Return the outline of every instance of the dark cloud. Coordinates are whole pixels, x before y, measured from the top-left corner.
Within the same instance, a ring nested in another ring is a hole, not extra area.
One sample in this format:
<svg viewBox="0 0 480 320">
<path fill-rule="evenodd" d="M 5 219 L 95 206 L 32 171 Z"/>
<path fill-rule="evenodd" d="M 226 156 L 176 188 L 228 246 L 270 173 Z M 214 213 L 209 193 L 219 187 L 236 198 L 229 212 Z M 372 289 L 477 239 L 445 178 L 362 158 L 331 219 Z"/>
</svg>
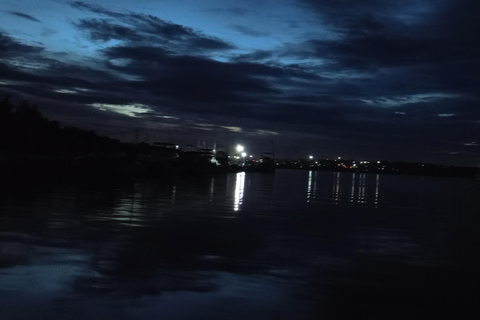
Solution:
<svg viewBox="0 0 480 320">
<path fill-rule="evenodd" d="M 351 3 L 347 1 L 306 1 L 309 5 L 316 10 L 322 18 L 332 24 L 342 26 L 337 40 L 315 40 L 311 42 L 318 57 L 329 59 L 342 66 L 354 68 L 409 66 L 456 61 L 470 61 L 480 54 L 480 43 L 476 39 L 480 29 L 480 23 L 477 18 L 480 13 L 479 7 L 470 1 L 455 1 L 445 2 L 433 0 L 421 2 L 421 6 L 429 8 L 415 12 L 415 4 L 411 3 L 413 9 L 408 9 L 408 3 L 393 1 L 381 1 L 373 0 Z"/>
<path fill-rule="evenodd" d="M 244 35 L 255 37 L 263 37 L 268 35 L 267 33 L 259 31 L 253 28 L 243 25 L 232 25 L 231 28 Z"/>
<path fill-rule="evenodd" d="M 83 19 L 76 23 L 75 22 L 76 27 L 88 33 L 90 39 L 94 41 L 101 41 L 106 42 L 113 39 L 117 40 L 130 41 L 134 41 L 142 39 L 135 30 L 131 28 L 111 23 L 104 19 Z"/>
<path fill-rule="evenodd" d="M 342 1 L 304 1 L 319 14 L 319 21 L 328 23 L 338 35 L 331 39 L 312 39 L 299 46 L 292 46 L 283 52 L 288 57 L 318 59 L 324 63 L 318 70 L 332 75 L 331 84 L 325 83 L 328 89 L 326 94 L 345 98 L 342 103 L 360 107 L 359 112 L 348 110 L 340 116 L 334 112 L 328 111 L 325 118 L 333 120 L 321 124 L 322 128 L 329 128 L 332 136 L 335 126 L 345 132 L 355 132 L 355 136 L 376 144 L 389 139 L 399 149 L 407 150 L 411 144 L 424 146 L 425 150 L 411 149 L 420 154 L 439 147 L 442 143 L 458 147 L 465 140 L 475 135 L 480 117 L 478 106 L 480 98 L 474 87 L 480 82 L 479 74 L 480 66 L 477 57 L 480 53 L 480 43 L 476 38 L 479 33 L 478 6 L 468 1 L 450 2 L 426 1 L 401 8 L 399 2 L 379 1 L 365 1 L 353 3 Z M 353 79 L 342 79 L 342 73 Z M 315 119 L 313 113 L 308 119 Z M 422 10 L 414 5 L 423 6 Z M 333 81 L 337 75 L 339 81 Z M 373 139 L 375 133 L 379 136 Z"/>
<path fill-rule="evenodd" d="M 7 13 L 9 13 L 18 17 L 29 20 L 35 22 L 42 22 L 32 16 L 27 14 L 15 11 L 11 11 Z"/>
<path fill-rule="evenodd" d="M 44 48 L 34 46 L 26 45 L 19 42 L 15 40 L 11 37 L 5 34 L 0 31 L 0 59 L 10 56 L 16 56 L 24 54 L 30 54 L 34 53 L 36 54 L 42 52 Z"/>
<path fill-rule="evenodd" d="M 270 51 L 262 50 L 257 50 L 255 51 L 247 54 L 243 54 L 236 57 L 232 59 L 232 61 L 245 62 L 257 62 L 262 61 L 269 60 L 275 57 L 274 53 Z"/>
<path fill-rule="evenodd" d="M 194 52 L 201 53 L 202 51 L 225 50 L 233 49 L 234 47 L 226 42 L 216 38 L 207 36 L 198 31 L 188 27 L 165 21 L 154 16 L 142 14 L 130 13 L 119 13 L 108 10 L 96 5 L 86 4 L 82 2 L 73 2 L 72 6 L 79 9 L 85 10 L 109 17 L 106 19 L 94 19 L 96 18 L 83 19 L 76 23 L 74 23 L 76 27 L 88 34 L 90 39 L 94 41 L 101 41 L 106 42 L 113 39 L 128 42 L 135 42 L 145 44 L 155 44 L 162 47 L 192 54 Z"/>
<path fill-rule="evenodd" d="M 97 5 L 80 1 L 74 1 L 69 4 L 73 7 L 80 10 L 83 10 L 99 14 L 117 18 L 124 16 L 123 14 L 114 12 L 106 9 L 104 7 Z"/>
<path fill-rule="evenodd" d="M 260 65 L 245 63 L 226 63 L 198 57 L 169 55 L 167 51 L 154 47 L 111 47 L 104 51 L 105 56 L 111 59 L 125 59 L 130 62 L 123 66 L 110 66 L 117 70 L 141 77 L 143 81 L 134 82 L 134 86 L 139 89 L 147 89 L 152 94 L 189 103 L 193 106 L 202 103 L 214 103 L 213 110 L 218 111 L 218 103 L 232 103 L 249 100 L 254 96 L 273 94 L 278 92 L 271 87 L 267 81 L 260 79 L 261 77 L 281 75 L 282 70 Z M 203 112 L 209 112 L 205 108 Z"/>
<path fill-rule="evenodd" d="M 225 42 L 214 38 L 208 37 L 196 32 L 192 29 L 186 28 L 182 26 L 165 22 L 159 19 L 143 16 L 137 16 L 131 21 L 131 16 L 124 20 L 114 22 L 104 19 L 83 19 L 74 25 L 88 34 L 89 38 L 94 41 L 101 41 L 106 42 L 113 39 L 128 42 L 136 42 L 140 44 L 153 43 L 163 47 L 188 52 L 197 52 L 217 50 L 226 50 L 234 48 Z"/>
<path fill-rule="evenodd" d="M 75 65 L 44 57 L 45 51 L 43 48 L 24 45 L 9 36 L 0 33 L 0 71 L 3 90 L 3 94 L 12 93 L 17 93 L 22 96 L 50 99 L 54 99 L 59 101 L 72 102 L 71 96 L 57 93 L 56 90 L 70 90 L 74 88 L 82 88 L 85 93 L 89 90 L 96 90 L 103 86 L 106 91 L 101 96 L 108 95 L 109 90 L 106 85 L 101 85 L 101 83 L 111 84 L 117 78 L 105 72 L 84 66 Z M 82 91 L 74 97 L 79 101 L 92 102 L 99 99 L 98 95 L 88 93 L 88 99 L 82 99 Z M 114 95 L 112 91 L 110 98 Z"/>
<path fill-rule="evenodd" d="M 346 0 L 301 0 L 308 8 L 312 9 L 321 17 L 321 21 L 334 27 L 335 31 L 343 33 L 348 32 L 353 33 L 378 30 L 383 28 L 383 26 L 395 24 L 399 23 L 401 27 L 406 24 L 401 18 L 406 16 L 418 19 L 418 14 L 415 9 L 425 4 L 411 0 L 404 1 L 400 2 L 395 0 L 370 0 L 353 2 Z"/>
</svg>

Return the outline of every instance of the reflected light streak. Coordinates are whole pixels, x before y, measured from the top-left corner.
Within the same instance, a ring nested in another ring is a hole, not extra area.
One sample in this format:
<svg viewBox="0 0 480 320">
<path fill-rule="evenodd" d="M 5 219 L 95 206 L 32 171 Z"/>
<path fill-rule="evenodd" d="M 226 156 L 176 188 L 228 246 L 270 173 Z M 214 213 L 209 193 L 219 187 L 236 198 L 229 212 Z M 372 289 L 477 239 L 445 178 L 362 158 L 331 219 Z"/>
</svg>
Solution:
<svg viewBox="0 0 480 320">
<path fill-rule="evenodd" d="M 375 195 L 375 199 L 374 201 L 375 207 L 378 207 L 379 197 L 379 184 L 380 176 L 378 173 L 376 176 L 376 180 Z"/>
<path fill-rule="evenodd" d="M 351 193 L 350 202 L 353 204 L 355 200 L 355 183 L 356 173 L 353 173 L 352 176 L 352 182 Z"/>
<path fill-rule="evenodd" d="M 243 202 L 244 189 L 245 183 L 245 172 L 238 172 L 236 175 L 235 191 L 234 200 L 234 211 L 239 211 L 240 207 Z"/>
<path fill-rule="evenodd" d="M 362 173 L 363 174 L 360 174 L 359 184 L 358 199 L 358 203 L 366 203 L 366 193 L 367 195 L 366 186 L 366 174 Z"/>
<path fill-rule="evenodd" d="M 175 184 L 172 188 L 172 191 L 171 204 L 175 204 L 176 198 L 176 186 Z"/>
<path fill-rule="evenodd" d="M 334 174 L 336 178 L 334 183 L 333 190 L 333 200 L 336 204 L 339 202 L 340 194 L 340 174 L 339 172 L 335 172 Z"/>
<path fill-rule="evenodd" d="M 213 201 L 214 196 L 215 182 L 215 178 L 212 178 L 210 182 L 210 193 L 209 191 L 210 195 L 209 202 L 212 203 Z"/>
<path fill-rule="evenodd" d="M 132 193 L 120 200 L 114 209 L 114 213 L 108 216 L 108 220 L 113 221 L 117 221 L 125 225 L 132 226 L 139 226 L 143 225 L 139 222 L 144 222 L 144 218 L 141 213 L 142 207 L 142 193 L 138 189 L 135 183 Z"/>
<path fill-rule="evenodd" d="M 307 190 L 307 202 L 310 202 L 310 200 L 312 196 L 312 171 L 309 171 L 308 181 Z"/>
</svg>

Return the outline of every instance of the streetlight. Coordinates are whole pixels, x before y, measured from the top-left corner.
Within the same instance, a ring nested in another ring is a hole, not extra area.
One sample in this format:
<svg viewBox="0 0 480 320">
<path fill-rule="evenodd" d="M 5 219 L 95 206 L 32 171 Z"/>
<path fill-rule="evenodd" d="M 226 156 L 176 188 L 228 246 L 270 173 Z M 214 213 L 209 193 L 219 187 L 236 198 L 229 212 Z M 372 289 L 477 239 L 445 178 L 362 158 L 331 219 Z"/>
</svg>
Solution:
<svg viewBox="0 0 480 320">
<path fill-rule="evenodd" d="M 245 160 L 246 152 L 244 152 L 244 148 L 245 149 L 243 145 L 239 144 L 237 144 L 236 149 L 237 153 L 241 155 L 243 159 L 243 164 L 241 165 L 245 166 Z"/>
</svg>

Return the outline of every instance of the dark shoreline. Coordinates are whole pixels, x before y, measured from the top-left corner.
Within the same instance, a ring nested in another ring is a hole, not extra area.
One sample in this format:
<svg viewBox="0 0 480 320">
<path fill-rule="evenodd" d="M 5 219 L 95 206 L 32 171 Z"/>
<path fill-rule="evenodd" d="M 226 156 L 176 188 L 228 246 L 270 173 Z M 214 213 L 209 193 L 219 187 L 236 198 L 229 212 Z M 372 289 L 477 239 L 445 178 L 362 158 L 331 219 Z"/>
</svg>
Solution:
<svg viewBox="0 0 480 320">
<path fill-rule="evenodd" d="M 478 179 L 480 172 L 480 168 L 476 167 L 454 166 L 440 165 L 427 163 L 405 162 L 381 161 L 379 164 L 372 162 L 366 165 L 362 165 L 355 167 L 351 167 L 352 160 L 345 161 L 348 165 L 346 168 L 338 166 L 334 160 L 323 160 L 321 164 L 311 164 L 307 162 L 284 162 L 277 163 L 277 168 L 282 169 L 298 170 L 317 171 L 327 171 L 340 172 L 361 173 L 384 174 L 421 176 L 436 177 L 467 178 Z"/>
<path fill-rule="evenodd" d="M 73 157 L 61 158 L 38 156 L 12 156 L 7 158 L 0 159 L 0 173 L 2 177 L 12 179 L 49 179 L 53 180 L 84 179 L 159 179 L 181 177 L 211 176 L 230 172 L 227 167 L 215 168 L 193 167 L 187 164 L 179 162 L 163 162 L 143 164 L 133 164 L 123 157 L 108 156 L 100 157 L 73 158 Z M 473 167 L 462 167 L 427 165 L 426 170 L 418 170 L 416 164 L 408 163 L 399 169 L 392 167 L 382 170 L 373 168 L 365 169 L 341 169 L 306 167 L 302 168 L 277 165 L 276 169 L 330 172 L 338 172 L 368 174 L 407 175 L 414 176 L 478 179 L 479 173 L 479 168 Z"/>
</svg>

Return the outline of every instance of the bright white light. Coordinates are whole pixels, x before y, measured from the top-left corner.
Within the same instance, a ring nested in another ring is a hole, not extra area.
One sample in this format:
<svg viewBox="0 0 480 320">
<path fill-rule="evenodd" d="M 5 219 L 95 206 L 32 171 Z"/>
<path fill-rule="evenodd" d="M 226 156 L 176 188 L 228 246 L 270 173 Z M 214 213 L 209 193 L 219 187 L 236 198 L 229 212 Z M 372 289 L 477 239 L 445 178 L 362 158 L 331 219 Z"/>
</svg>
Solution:
<svg viewBox="0 0 480 320">
<path fill-rule="evenodd" d="M 241 153 L 242 157 L 246 157 L 244 156 L 248 155 L 244 152 Z"/>
<path fill-rule="evenodd" d="M 237 151 L 240 152 L 244 151 L 244 147 L 242 145 L 238 144 L 236 148 Z"/>
<path fill-rule="evenodd" d="M 310 154 L 309 159 L 313 159 L 313 156 L 311 155 Z"/>
</svg>

